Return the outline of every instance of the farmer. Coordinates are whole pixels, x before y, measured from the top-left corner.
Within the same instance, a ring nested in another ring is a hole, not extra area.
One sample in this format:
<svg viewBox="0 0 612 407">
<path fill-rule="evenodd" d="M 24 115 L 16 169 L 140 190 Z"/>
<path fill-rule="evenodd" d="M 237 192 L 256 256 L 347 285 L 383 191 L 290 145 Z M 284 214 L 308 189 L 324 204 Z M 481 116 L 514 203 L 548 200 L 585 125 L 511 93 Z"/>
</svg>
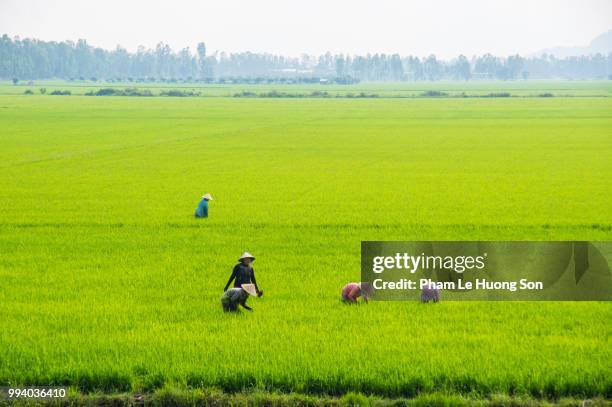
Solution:
<svg viewBox="0 0 612 407">
<path fill-rule="evenodd" d="M 263 296 L 263 290 L 259 290 L 257 284 L 252 266 L 255 257 L 248 252 L 244 252 L 239 259 L 239 263 L 234 267 L 231 275 L 223 291 L 227 291 L 230 285 L 234 280 L 234 287 L 238 288 L 246 284 L 253 284 L 258 296 Z"/>
<path fill-rule="evenodd" d="M 221 298 L 221 303 L 224 311 L 231 312 L 238 311 L 238 305 L 241 305 L 245 309 L 252 312 L 252 308 L 246 305 L 247 300 L 249 295 L 253 296 L 257 296 L 258 294 L 254 285 L 252 284 L 243 284 L 242 287 L 236 288 L 227 289 Z"/>
<path fill-rule="evenodd" d="M 365 303 L 367 303 L 369 298 L 371 295 L 371 291 L 370 287 L 368 283 L 362 283 L 352 282 L 345 285 L 342 290 L 342 301 L 349 303 L 356 303 L 358 298 L 361 296 L 363 297 Z"/>
<path fill-rule="evenodd" d="M 426 303 L 430 301 L 432 301 L 435 303 L 439 302 L 440 298 L 440 293 L 438 288 L 436 288 L 433 284 L 429 284 L 423 288 L 421 292 L 421 302 Z"/>
<path fill-rule="evenodd" d="M 201 200 L 198 205 L 195 212 L 195 217 L 198 218 L 207 218 L 208 216 L 208 201 L 212 201 L 213 199 L 210 193 L 207 193 L 202 196 Z"/>
</svg>

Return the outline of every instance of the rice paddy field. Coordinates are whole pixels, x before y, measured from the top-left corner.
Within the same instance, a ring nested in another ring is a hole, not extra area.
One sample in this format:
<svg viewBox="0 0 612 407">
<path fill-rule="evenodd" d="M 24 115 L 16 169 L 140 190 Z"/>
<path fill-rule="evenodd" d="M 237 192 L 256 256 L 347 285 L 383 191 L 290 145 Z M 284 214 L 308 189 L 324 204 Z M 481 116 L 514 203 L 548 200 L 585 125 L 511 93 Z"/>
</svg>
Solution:
<svg viewBox="0 0 612 407">
<path fill-rule="evenodd" d="M 512 97 L 538 97 L 544 95 L 548 97 L 612 97 L 612 80 L 590 81 L 558 81 L 542 80 L 520 81 L 476 81 L 468 82 L 446 81 L 428 81 L 391 83 L 367 82 L 350 85 L 328 84 L 256 84 L 242 83 L 208 84 L 178 81 L 173 82 L 101 81 L 95 82 L 88 80 L 56 81 L 52 80 L 34 81 L 21 80 L 16 87 L 10 81 L 0 81 L 0 95 L 20 95 L 29 90 L 36 94 L 40 94 L 40 89 L 44 88 L 47 94 L 57 91 L 70 91 L 72 95 L 82 95 L 103 88 L 113 88 L 118 89 L 133 88 L 150 90 L 154 95 L 172 89 L 199 93 L 199 97 L 230 97 L 242 92 L 262 93 L 272 91 L 282 92 L 290 94 L 308 94 L 314 92 L 327 92 L 329 97 L 341 97 L 363 93 L 369 96 L 388 98 L 413 98 L 429 91 L 439 91 L 451 97 L 480 97 L 495 94 L 507 93 Z"/>
<path fill-rule="evenodd" d="M 562 88 L 565 96 L 541 98 L 474 98 L 278 99 L 224 97 L 244 89 L 236 84 L 213 97 L 160 98 L 24 95 L 6 82 L 0 90 L 0 385 L 67 385 L 82 393 L 153 393 L 167 388 L 213 390 L 226 394 L 245 392 L 341 397 L 349 393 L 392 399 L 437 396 L 487 398 L 502 396 L 555 402 L 566 398 L 612 400 L 612 304 L 605 302 L 444 302 L 427 305 L 409 302 L 377 302 L 349 307 L 339 301 L 341 286 L 360 277 L 360 244 L 361 240 L 612 240 L 612 87 L 608 82 L 521 84 L 521 92 L 537 93 Z M 248 300 L 254 313 L 223 314 L 219 300 L 237 257 L 246 249 L 258 257 L 253 266 L 265 297 Z M 194 220 L 193 211 L 204 191 L 214 195 L 208 220 Z M 486 94 L 518 84 L 473 85 Z M 442 84 L 438 87 L 462 91 L 461 84 Z M 387 84 L 387 92 L 401 92 Z"/>
</svg>

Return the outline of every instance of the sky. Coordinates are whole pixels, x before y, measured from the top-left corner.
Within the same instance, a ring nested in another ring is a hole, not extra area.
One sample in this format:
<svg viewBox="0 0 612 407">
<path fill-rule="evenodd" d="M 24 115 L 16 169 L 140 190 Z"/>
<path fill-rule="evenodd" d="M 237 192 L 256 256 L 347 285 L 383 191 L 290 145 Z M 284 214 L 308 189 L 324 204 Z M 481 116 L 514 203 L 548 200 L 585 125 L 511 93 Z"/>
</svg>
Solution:
<svg viewBox="0 0 612 407">
<path fill-rule="evenodd" d="M 517 54 L 526 55 L 548 47 L 587 45 L 596 36 L 612 28 L 612 0 L 310 0 L 306 1 L 280 0 L 174 0 L 170 1 L 140 0 L 0 0 L 0 34 L 56 41 L 86 39 L 91 45 L 112 49 L 119 45 L 133 52 L 140 45 L 150 48 L 163 41 L 176 50 L 189 46 L 193 51 L 198 42 L 205 41 L 209 54 L 215 51 L 236 52 L 242 51 L 263 52 L 293 56 L 304 54 L 318 55 L 326 52 L 350 54 L 382 53 L 423 56 L 433 54 L 442 58 L 451 58 L 461 54 L 468 56 L 489 52 L 499 56 Z"/>
</svg>

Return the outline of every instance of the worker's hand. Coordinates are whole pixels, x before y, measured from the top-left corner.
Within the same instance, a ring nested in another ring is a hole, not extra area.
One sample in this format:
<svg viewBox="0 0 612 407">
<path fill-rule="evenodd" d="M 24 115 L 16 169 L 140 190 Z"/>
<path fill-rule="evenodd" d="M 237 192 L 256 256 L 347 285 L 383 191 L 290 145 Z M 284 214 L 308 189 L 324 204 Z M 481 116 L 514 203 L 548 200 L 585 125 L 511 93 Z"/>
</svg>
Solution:
<svg viewBox="0 0 612 407">
<path fill-rule="evenodd" d="M 257 291 L 258 297 L 262 297 L 264 293 L 263 290 L 259 290 L 258 293 Z"/>
</svg>

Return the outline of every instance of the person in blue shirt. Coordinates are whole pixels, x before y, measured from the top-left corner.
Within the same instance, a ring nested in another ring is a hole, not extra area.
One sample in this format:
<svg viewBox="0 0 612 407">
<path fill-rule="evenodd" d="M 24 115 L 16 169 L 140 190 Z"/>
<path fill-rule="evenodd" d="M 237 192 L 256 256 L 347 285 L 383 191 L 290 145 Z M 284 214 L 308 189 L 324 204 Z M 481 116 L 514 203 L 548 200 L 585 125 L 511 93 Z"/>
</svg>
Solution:
<svg viewBox="0 0 612 407">
<path fill-rule="evenodd" d="M 195 217 L 198 218 L 207 218 L 208 216 L 208 201 L 212 201 L 213 199 L 211 195 L 212 194 L 207 193 L 206 194 L 202 196 L 202 198 L 197 207 L 195 213 Z"/>
</svg>

